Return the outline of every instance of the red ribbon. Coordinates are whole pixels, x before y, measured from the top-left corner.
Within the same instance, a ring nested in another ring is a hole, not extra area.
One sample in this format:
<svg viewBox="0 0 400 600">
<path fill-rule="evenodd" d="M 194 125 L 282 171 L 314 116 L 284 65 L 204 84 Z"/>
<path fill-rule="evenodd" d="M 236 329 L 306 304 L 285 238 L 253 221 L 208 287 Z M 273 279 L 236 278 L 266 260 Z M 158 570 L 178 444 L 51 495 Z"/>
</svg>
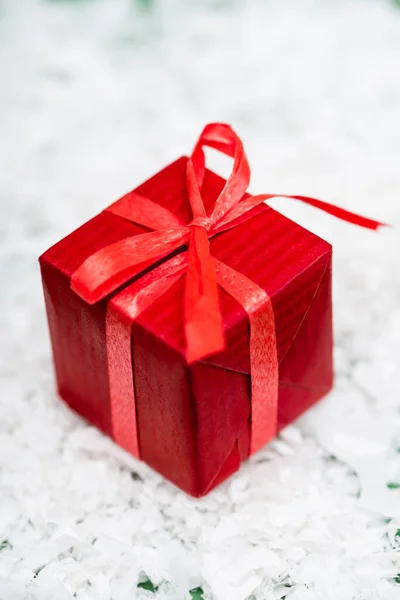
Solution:
<svg viewBox="0 0 400 600">
<path fill-rule="evenodd" d="M 242 275 L 211 256 L 209 239 L 218 233 L 234 227 L 252 216 L 251 210 L 261 203 L 277 196 L 273 194 L 244 197 L 250 178 L 250 168 L 240 139 L 228 124 L 215 123 L 205 126 L 187 163 L 187 188 L 193 219 L 185 224 L 167 209 L 134 192 L 127 194 L 106 210 L 154 231 L 127 238 L 107 246 L 92 255 L 72 274 L 71 288 L 89 304 L 95 303 L 116 290 L 146 268 L 183 246 L 188 245 L 188 250 L 156 267 L 112 298 L 108 304 L 107 319 L 107 337 L 114 438 L 124 447 L 139 457 L 131 352 L 131 322 L 148 306 L 186 273 L 186 282 L 184 304 L 184 322 L 186 342 L 186 358 L 189 364 L 225 349 L 225 340 L 222 317 L 218 299 L 218 286 L 222 287 L 242 305 L 248 314 L 250 323 L 250 370 L 252 386 L 252 417 L 251 452 L 256 451 L 276 434 L 278 382 L 278 368 L 274 319 L 271 302 L 266 292 Z M 234 159 L 232 172 L 216 201 L 210 216 L 206 213 L 201 193 L 205 172 L 204 145 L 221 151 Z M 303 196 L 282 196 L 300 200 L 346 221 L 375 230 L 382 224 L 321 201 Z"/>
</svg>

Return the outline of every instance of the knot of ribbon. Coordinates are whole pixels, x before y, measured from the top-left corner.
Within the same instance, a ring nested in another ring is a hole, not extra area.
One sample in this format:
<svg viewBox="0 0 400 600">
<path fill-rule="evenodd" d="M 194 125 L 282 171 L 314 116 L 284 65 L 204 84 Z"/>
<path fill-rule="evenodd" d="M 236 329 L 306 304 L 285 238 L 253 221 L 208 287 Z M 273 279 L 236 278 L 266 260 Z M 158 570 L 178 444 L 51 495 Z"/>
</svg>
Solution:
<svg viewBox="0 0 400 600">
<path fill-rule="evenodd" d="M 206 217 L 196 217 L 190 222 L 188 226 L 191 227 L 195 226 L 196 227 L 201 227 L 205 229 L 208 233 L 211 229 L 213 224 L 213 222 L 210 218 Z"/>
</svg>

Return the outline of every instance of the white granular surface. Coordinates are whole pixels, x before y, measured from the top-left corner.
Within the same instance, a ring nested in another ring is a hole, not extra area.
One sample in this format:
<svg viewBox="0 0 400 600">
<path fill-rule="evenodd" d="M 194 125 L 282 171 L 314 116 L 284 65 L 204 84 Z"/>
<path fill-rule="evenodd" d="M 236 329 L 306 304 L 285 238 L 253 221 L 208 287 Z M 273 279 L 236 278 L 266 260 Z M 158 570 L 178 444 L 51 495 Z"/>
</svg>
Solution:
<svg viewBox="0 0 400 600">
<path fill-rule="evenodd" d="M 190 599 L 189 590 L 201 585 L 207 600 L 279 600 L 400 600 L 400 488 L 400 383 L 400 287 L 399 266 L 400 182 L 400 10 L 388 0 L 318 0 L 157 1 L 152 9 L 137 10 L 132 0 L 52 1 L 12 0 L 0 2 L 0 204 L 1 281 L 0 512 L 0 600 L 132 600 L 155 597 L 136 584 L 148 578 L 159 587 L 156 600 Z M 67 409 L 56 397 L 37 261 L 42 251 L 172 159 L 189 152 L 204 123 L 214 120 L 230 122 L 243 138 L 253 170 L 252 191 L 314 195 L 395 225 L 378 233 L 361 230 L 289 200 L 275 200 L 273 205 L 335 244 L 334 285 L 337 378 L 335 391 L 207 498 L 194 501 L 129 456 Z"/>
</svg>

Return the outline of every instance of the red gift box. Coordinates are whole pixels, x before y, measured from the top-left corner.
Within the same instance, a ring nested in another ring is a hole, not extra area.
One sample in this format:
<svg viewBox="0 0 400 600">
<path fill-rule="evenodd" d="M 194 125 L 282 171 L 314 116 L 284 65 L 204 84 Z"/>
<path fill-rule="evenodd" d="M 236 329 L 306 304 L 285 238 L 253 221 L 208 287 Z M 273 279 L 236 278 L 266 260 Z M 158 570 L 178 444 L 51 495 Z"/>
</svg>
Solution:
<svg viewBox="0 0 400 600">
<path fill-rule="evenodd" d="M 206 126 L 190 158 L 180 158 L 42 254 L 40 260 L 59 394 L 73 409 L 192 496 L 202 496 L 238 469 L 241 462 L 273 438 L 280 429 L 291 422 L 332 388 L 332 358 L 331 245 L 264 204 L 271 196 L 251 196 L 245 193 L 250 173 L 241 142 L 228 125 L 216 124 Z M 219 149 L 234 158 L 233 172 L 227 182 L 204 167 L 203 145 Z M 380 224 L 313 199 L 296 197 L 346 220 L 374 229 Z"/>
</svg>

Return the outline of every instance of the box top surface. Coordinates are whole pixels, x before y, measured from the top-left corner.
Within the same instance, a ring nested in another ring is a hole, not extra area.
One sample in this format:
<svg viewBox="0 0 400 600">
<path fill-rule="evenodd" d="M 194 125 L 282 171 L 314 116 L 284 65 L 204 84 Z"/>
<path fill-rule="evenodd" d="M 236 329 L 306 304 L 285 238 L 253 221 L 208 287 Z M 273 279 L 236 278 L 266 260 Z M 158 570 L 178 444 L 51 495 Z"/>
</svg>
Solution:
<svg viewBox="0 0 400 600">
<path fill-rule="evenodd" d="M 286 354 L 307 311 L 317 291 L 330 259 L 331 245 L 266 205 L 260 205 L 252 211 L 252 217 L 234 228 L 210 239 L 211 254 L 234 269 L 242 273 L 266 291 L 271 298 L 274 310 L 277 334 L 278 355 L 280 362 Z M 69 278 L 85 259 L 104 246 L 128 237 L 145 233 L 147 229 L 108 212 L 103 211 L 52 247 L 40 259 L 51 264 Z M 185 276 L 176 283 L 137 318 L 138 323 L 179 353 L 184 354 L 183 299 Z M 186 189 L 186 168 L 187 158 L 182 157 L 133 190 L 165 207 L 185 221 L 191 221 L 191 211 Z M 223 290 L 219 289 L 220 301 L 228 344 L 225 352 L 207 359 L 207 363 L 244 372 L 249 372 L 248 342 L 248 320 L 244 309 Z M 207 170 L 202 192 L 205 207 L 208 213 L 226 180 Z"/>
</svg>

